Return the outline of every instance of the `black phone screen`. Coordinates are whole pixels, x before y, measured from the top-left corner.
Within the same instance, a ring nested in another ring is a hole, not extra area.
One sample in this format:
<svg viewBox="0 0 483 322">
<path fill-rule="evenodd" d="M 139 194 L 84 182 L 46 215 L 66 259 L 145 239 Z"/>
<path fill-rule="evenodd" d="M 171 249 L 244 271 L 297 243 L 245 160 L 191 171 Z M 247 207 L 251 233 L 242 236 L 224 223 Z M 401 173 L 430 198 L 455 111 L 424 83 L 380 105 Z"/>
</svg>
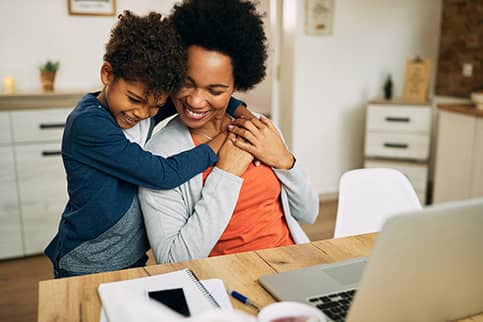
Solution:
<svg viewBox="0 0 483 322">
<path fill-rule="evenodd" d="M 186 317 L 190 317 L 190 312 L 186 300 L 183 289 L 181 288 L 177 288 L 175 289 L 169 289 L 165 290 L 153 291 L 148 292 L 149 297 L 165 305 Z"/>
</svg>

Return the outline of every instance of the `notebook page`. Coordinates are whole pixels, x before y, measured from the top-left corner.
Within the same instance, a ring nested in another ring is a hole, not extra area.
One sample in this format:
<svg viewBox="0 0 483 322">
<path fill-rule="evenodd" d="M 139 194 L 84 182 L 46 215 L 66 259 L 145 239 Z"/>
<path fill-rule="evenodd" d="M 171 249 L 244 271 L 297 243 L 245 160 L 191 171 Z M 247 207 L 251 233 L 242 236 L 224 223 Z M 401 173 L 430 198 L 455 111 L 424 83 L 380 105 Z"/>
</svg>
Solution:
<svg viewBox="0 0 483 322">
<path fill-rule="evenodd" d="M 108 322 L 109 310 L 119 310 L 115 307 L 120 303 L 115 303 L 111 305 L 112 298 L 115 298 L 120 291 L 127 291 L 129 295 L 125 302 L 130 303 L 134 297 L 142 304 L 148 302 L 147 291 L 176 288 L 183 288 L 188 305 L 192 316 L 215 308 L 205 295 L 201 292 L 197 285 L 186 272 L 186 270 L 130 280 L 101 284 L 98 289 L 102 304 L 100 319 L 101 322 Z M 209 280 L 201 281 L 210 294 L 211 294 L 222 308 L 228 309 L 232 309 L 231 303 L 226 291 L 222 280 L 218 279 L 211 279 Z"/>
</svg>

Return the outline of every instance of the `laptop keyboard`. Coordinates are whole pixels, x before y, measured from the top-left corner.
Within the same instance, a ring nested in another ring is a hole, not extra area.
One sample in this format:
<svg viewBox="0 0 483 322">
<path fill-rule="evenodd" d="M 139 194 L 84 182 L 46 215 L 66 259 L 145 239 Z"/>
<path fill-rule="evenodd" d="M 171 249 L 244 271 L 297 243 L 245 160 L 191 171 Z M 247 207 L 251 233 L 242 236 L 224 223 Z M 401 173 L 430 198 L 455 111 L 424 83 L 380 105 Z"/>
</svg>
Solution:
<svg viewBox="0 0 483 322">
<path fill-rule="evenodd" d="M 307 299 L 311 304 L 315 306 L 320 310 L 332 320 L 337 322 L 344 321 L 348 311 L 351 303 L 356 291 L 355 289 L 345 291 L 322 296 L 318 296 Z"/>
</svg>

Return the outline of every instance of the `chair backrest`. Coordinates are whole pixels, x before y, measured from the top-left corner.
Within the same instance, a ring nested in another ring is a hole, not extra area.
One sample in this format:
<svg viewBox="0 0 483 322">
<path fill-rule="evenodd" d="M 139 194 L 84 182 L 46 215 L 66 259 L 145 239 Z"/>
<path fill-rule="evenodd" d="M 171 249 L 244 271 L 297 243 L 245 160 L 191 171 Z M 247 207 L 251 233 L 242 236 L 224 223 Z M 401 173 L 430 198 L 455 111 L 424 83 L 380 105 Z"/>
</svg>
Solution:
<svg viewBox="0 0 483 322">
<path fill-rule="evenodd" d="M 339 184 L 339 195 L 337 215 L 334 238 L 342 237 L 378 231 L 381 229 L 385 219 L 395 214 L 417 210 L 422 208 L 418 198 L 412 186 L 407 177 L 397 170 L 393 169 L 379 168 L 366 168 L 348 171 L 342 175 Z"/>
</svg>

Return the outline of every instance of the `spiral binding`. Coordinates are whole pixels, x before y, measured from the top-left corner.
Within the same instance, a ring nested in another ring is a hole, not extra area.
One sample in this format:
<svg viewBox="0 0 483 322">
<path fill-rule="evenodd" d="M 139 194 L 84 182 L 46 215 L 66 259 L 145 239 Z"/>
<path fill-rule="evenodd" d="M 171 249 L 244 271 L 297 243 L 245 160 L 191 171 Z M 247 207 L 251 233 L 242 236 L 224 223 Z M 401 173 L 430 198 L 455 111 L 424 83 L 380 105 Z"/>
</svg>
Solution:
<svg viewBox="0 0 483 322">
<path fill-rule="evenodd" d="M 197 287 L 206 298 L 217 308 L 221 308 L 221 307 L 214 297 L 212 295 L 200 281 L 193 271 L 189 269 L 186 269 L 186 272 L 189 278 L 194 282 Z"/>
</svg>

